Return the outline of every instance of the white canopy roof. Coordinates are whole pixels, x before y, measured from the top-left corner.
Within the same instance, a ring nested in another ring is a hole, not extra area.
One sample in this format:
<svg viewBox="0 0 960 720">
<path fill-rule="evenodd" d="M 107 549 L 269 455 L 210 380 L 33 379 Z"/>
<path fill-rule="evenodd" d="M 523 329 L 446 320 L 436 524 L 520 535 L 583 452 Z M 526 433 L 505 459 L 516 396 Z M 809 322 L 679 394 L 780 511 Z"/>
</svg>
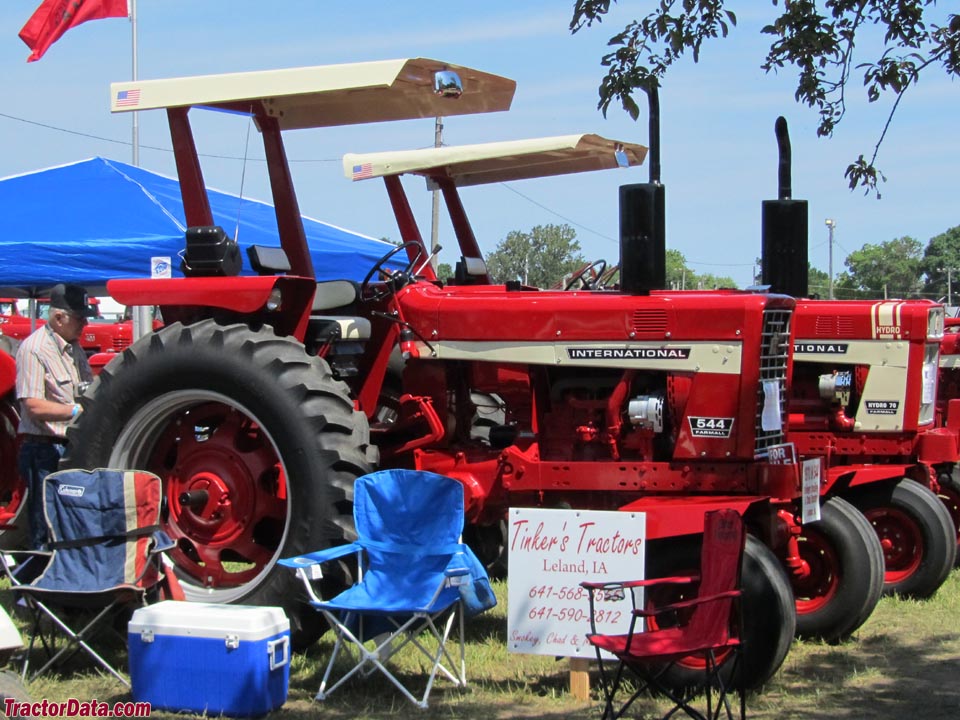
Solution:
<svg viewBox="0 0 960 720">
<path fill-rule="evenodd" d="M 453 64 L 424 58 L 416 58 L 166 79 L 117 82 L 111 84 L 111 112 L 120 112 L 172 107 L 201 106 L 236 112 L 250 112 L 251 103 L 262 104 L 268 114 L 278 119 L 282 130 L 509 110 L 516 85 L 514 80 Z M 434 93 L 434 72 L 450 69 L 459 75 L 463 92 L 459 97 L 446 97 Z"/>
</svg>

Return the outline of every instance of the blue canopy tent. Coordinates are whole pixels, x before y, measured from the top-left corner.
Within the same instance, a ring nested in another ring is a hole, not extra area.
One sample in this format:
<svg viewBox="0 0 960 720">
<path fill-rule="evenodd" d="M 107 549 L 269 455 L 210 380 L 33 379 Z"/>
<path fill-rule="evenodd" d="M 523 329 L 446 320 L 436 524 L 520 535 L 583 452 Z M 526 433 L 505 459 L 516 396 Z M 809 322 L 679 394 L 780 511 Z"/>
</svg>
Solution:
<svg viewBox="0 0 960 720">
<path fill-rule="evenodd" d="M 172 258 L 173 276 L 180 276 L 178 254 L 184 249 L 186 225 L 178 181 L 116 160 L 97 158 L 0 179 L 0 296 L 37 297 L 59 282 L 70 282 L 85 286 L 93 294 L 100 294 L 108 279 L 150 276 L 150 259 L 156 256 Z M 376 261 L 394 246 L 388 243 L 305 217 L 303 221 L 317 280 L 342 279 L 361 280 Z M 214 221 L 232 235 L 237 229 L 237 239 L 242 249 L 254 244 L 276 247 L 280 246 L 273 205 L 210 189 L 209 194 Z M 244 274 L 252 274 L 244 253 Z"/>
</svg>

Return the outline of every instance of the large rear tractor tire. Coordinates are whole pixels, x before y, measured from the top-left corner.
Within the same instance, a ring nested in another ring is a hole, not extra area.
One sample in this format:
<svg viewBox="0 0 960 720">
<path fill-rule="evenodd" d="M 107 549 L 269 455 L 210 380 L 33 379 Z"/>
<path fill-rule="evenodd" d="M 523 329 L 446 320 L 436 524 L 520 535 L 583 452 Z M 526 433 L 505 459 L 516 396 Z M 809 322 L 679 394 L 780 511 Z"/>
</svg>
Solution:
<svg viewBox="0 0 960 720">
<path fill-rule="evenodd" d="M 820 521 L 803 525 L 799 542 L 800 556 L 804 566 L 791 577 L 796 604 L 798 636 L 806 638 L 818 638 L 831 643 L 844 641 L 867 620 L 879 600 L 883 585 L 883 553 L 875 532 L 861 512 L 842 498 L 832 496 L 822 504 Z"/>
<path fill-rule="evenodd" d="M 733 663 L 726 663 L 724 682 L 748 690 L 759 688 L 775 674 L 784 660 L 794 637 L 796 620 L 793 597 L 788 579 L 780 563 L 770 550 L 753 536 L 747 535 L 741 578 L 744 626 L 743 641 L 746 648 L 735 677 L 730 677 Z M 652 578 L 699 573 L 702 538 L 655 541 L 647 550 L 647 576 Z M 677 662 L 667 670 L 662 680 L 669 686 L 676 688 L 695 686 L 703 681 L 703 659 L 690 658 Z M 647 598 L 655 605 L 680 599 L 676 589 L 666 588 L 667 595 Z M 686 593 L 692 597 L 696 592 L 696 586 L 689 586 Z M 718 662 L 724 664 L 726 657 L 717 657 Z"/>
<path fill-rule="evenodd" d="M 283 606 L 290 620 L 293 643 L 300 648 L 312 641 L 326 628 L 319 615 L 308 606 L 303 588 L 293 573 L 276 560 L 352 540 L 352 494 L 354 479 L 370 470 L 376 459 L 365 415 L 355 411 L 346 386 L 333 377 L 325 360 L 308 355 L 295 339 L 275 336 L 269 327 L 256 330 L 241 324 L 221 326 L 209 319 L 187 327 L 178 322 L 136 342 L 105 368 L 86 392 L 81 420 L 68 432 L 69 445 L 63 466 L 133 468 L 153 471 L 163 479 L 164 497 L 161 525 L 177 544 L 171 556 L 188 600 Z M 328 596 L 344 587 L 348 577 L 326 571 L 321 592 Z"/>
<path fill-rule="evenodd" d="M 895 484 L 869 489 L 852 497 L 854 504 L 863 512 L 879 537 L 885 560 L 884 594 L 896 594 L 922 599 L 933 595 L 946 579 L 955 562 L 957 549 L 955 529 L 948 510 L 931 489 L 911 479 L 904 478 Z"/>
<path fill-rule="evenodd" d="M 19 447 L 17 437 L 19 418 L 18 404 L 12 392 L 5 397 L 0 398 L 0 472 L 0 527 L 0 549 L 23 549 L 27 537 L 26 486 L 18 471 L 18 455 Z"/>
</svg>

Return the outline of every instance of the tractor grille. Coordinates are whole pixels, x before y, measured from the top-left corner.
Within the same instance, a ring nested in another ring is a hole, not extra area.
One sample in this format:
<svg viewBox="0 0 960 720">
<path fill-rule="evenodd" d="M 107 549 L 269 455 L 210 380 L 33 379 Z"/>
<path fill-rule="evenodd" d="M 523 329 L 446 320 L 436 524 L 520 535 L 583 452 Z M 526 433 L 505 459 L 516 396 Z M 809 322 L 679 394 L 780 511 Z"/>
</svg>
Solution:
<svg viewBox="0 0 960 720">
<path fill-rule="evenodd" d="M 755 455 L 763 455 L 769 447 L 785 443 L 784 430 L 784 417 L 787 400 L 786 383 L 790 344 L 790 324 L 792 311 L 780 309 L 769 309 L 764 311 L 760 364 L 760 380 L 757 391 L 757 407 L 755 423 Z M 779 421 L 775 429 L 764 430 L 762 416 L 767 394 L 765 384 L 775 381 L 779 399 Z"/>
</svg>

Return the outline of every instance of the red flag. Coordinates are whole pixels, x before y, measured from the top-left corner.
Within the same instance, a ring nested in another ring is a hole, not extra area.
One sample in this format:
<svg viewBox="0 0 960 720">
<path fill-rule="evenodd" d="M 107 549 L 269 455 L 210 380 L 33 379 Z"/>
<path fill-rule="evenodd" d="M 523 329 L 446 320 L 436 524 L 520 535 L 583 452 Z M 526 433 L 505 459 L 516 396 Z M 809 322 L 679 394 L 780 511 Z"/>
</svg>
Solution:
<svg viewBox="0 0 960 720">
<path fill-rule="evenodd" d="M 69 29 L 90 20 L 112 17 L 128 17 L 127 0 L 44 0 L 20 31 L 19 36 L 33 52 L 28 58 L 28 63 L 40 59 L 53 43 L 57 40 Z"/>
</svg>

